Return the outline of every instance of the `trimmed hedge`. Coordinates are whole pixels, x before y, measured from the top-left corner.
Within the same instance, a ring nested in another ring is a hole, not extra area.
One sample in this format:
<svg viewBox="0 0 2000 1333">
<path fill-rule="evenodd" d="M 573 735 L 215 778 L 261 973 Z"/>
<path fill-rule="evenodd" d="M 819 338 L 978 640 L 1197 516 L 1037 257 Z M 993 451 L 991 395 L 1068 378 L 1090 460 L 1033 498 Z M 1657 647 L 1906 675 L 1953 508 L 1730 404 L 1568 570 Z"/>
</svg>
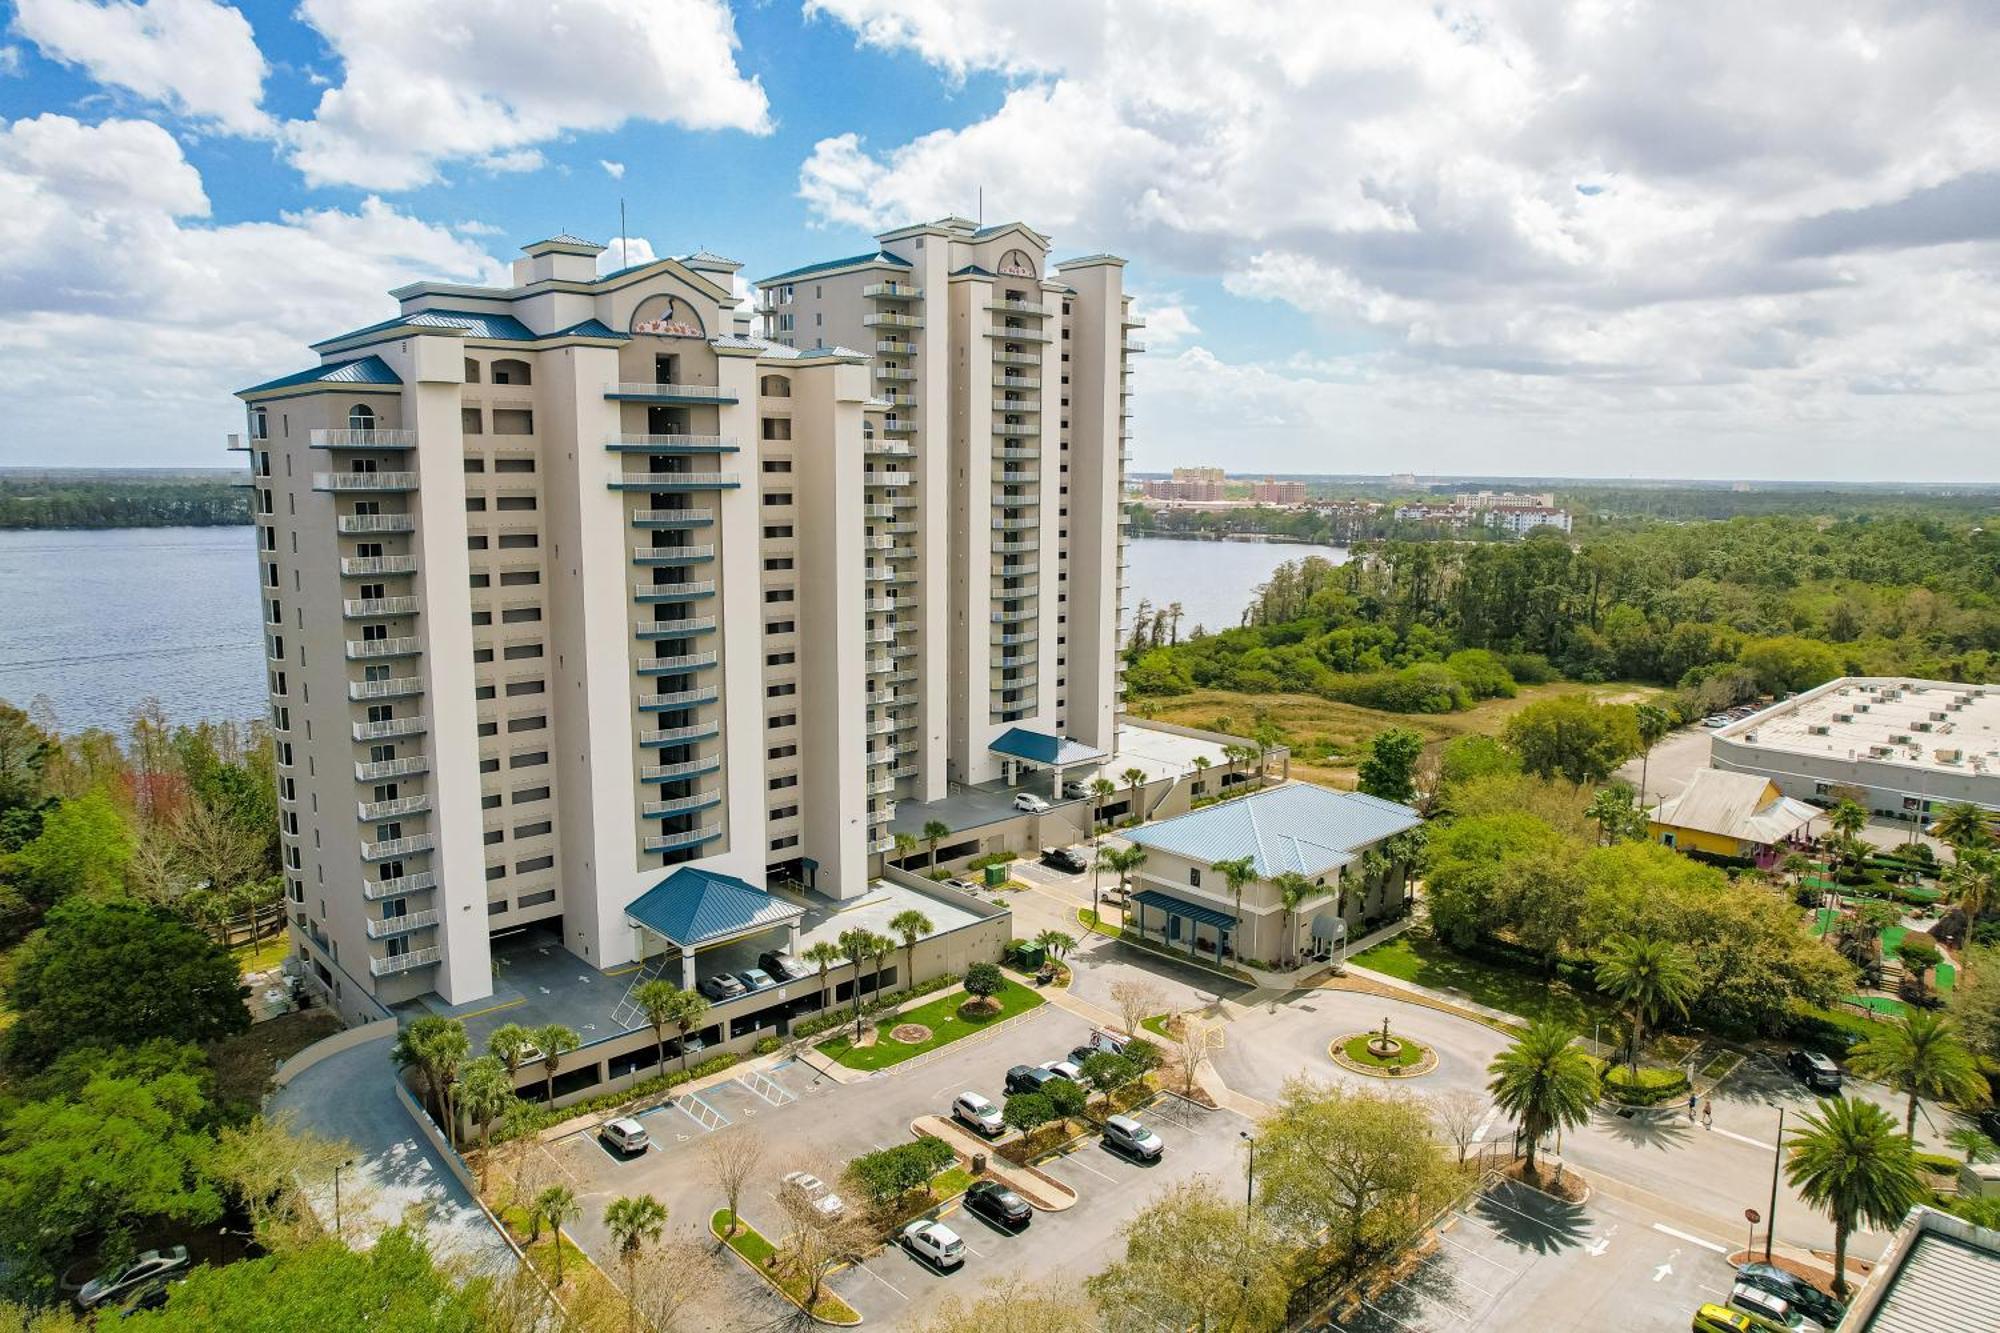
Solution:
<svg viewBox="0 0 2000 1333">
<path fill-rule="evenodd" d="M 1640 1067 L 1635 1075 L 1627 1065 L 1619 1064 L 1601 1072 L 1601 1080 L 1604 1093 L 1610 1099 L 1626 1105 L 1645 1107 L 1680 1098 L 1686 1095 L 1690 1087 L 1688 1078 L 1683 1070 Z"/>
<path fill-rule="evenodd" d="M 742 1057 L 732 1053 L 724 1053 L 695 1065 L 685 1072 L 677 1070 L 638 1082 L 623 1090 L 600 1094 L 561 1108 L 554 1108 L 523 1102 L 529 1113 L 521 1115 L 504 1131 L 497 1121 L 489 1142 L 496 1144 L 527 1134 L 536 1133 L 572 1118 L 617 1109 L 684 1083 L 727 1069 L 738 1063 Z"/>
<path fill-rule="evenodd" d="M 870 999 L 863 1003 L 861 1010 L 864 1021 L 880 1017 L 909 1000 L 922 997 L 960 983 L 963 979 L 961 974 L 944 974 L 913 986 Z M 855 1021 L 851 1008 L 829 1009 L 814 1017 L 793 1023 L 790 1030 L 792 1037 L 803 1039 L 819 1035 Z M 836 972 L 828 979 L 836 981 L 840 979 Z"/>
</svg>

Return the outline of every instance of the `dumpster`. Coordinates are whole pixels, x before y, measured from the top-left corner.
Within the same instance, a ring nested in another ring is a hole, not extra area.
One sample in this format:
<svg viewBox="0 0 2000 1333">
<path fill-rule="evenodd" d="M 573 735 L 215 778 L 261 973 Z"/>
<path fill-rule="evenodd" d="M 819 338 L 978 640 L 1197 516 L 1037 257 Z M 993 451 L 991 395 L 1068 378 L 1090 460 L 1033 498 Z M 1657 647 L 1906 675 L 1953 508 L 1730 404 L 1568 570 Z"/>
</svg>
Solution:
<svg viewBox="0 0 2000 1333">
<path fill-rule="evenodd" d="M 1023 942 L 1018 950 L 1018 966 L 1025 971 L 1032 971 L 1040 968 L 1046 962 L 1046 950 L 1040 945 Z"/>
<path fill-rule="evenodd" d="M 1006 863 L 999 863 L 986 866 L 983 872 L 985 886 L 990 889 L 1004 888 L 1010 879 Z"/>
</svg>

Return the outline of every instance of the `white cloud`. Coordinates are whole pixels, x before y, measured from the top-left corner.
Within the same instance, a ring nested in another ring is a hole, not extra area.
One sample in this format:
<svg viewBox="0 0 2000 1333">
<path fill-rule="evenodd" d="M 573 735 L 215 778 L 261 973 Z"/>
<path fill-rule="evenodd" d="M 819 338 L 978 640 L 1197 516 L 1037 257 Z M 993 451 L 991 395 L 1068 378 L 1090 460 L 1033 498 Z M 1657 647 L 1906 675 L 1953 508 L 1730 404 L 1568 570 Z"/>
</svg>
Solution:
<svg viewBox="0 0 2000 1333">
<path fill-rule="evenodd" d="M 50 58 L 82 67 L 98 83 L 125 89 L 192 117 L 210 120 L 235 133 L 263 134 L 273 125 L 260 105 L 267 67 L 247 20 L 235 8 L 209 0 L 18 0 L 14 28 Z"/>
<path fill-rule="evenodd" d="M 984 70 L 1013 80 L 998 109 L 967 125 L 886 144 L 837 133 L 821 140 L 800 170 L 799 193 L 826 222 L 874 228 L 966 209 L 983 184 L 987 216 L 1020 216 L 1078 246 L 1129 253 L 1135 282 L 1163 269 L 1220 277 L 1234 296 L 1303 310 L 1343 357 L 1314 367 L 1217 365 L 1216 374 L 1272 403 L 1229 410 L 1283 423 L 1258 438 L 1294 453 L 1262 464 L 1296 471 L 1361 421 L 1405 439 L 1427 410 L 1454 441 L 1486 446 L 1482 471 L 1505 468 L 1492 447 L 1553 456 L 1574 431 L 1607 451 L 1582 470 L 1626 471 L 1625 439 L 1672 440 L 1677 470 L 1796 472 L 1803 448 L 1841 441 L 1810 466 L 1848 475 L 1889 475 L 1910 464 L 1873 446 L 1888 437 L 1950 446 L 1924 465 L 1992 478 L 2000 459 L 1977 435 L 2000 415 L 2000 373 L 1990 352 L 2000 315 L 2000 25 L 1979 7 L 1856 0 L 1833 25 L 1782 6 L 1688 6 L 1660 1 L 1550 7 L 1535 0 L 1469 0 L 1452 6 L 1279 0 L 1222 7 L 1153 0 L 1075 10 L 1064 24 L 1020 0 L 912 6 L 901 0 L 812 0 L 808 12 L 850 25 L 861 44 L 919 55 L 950 81 Z M 1174 342 L 1174 317 L 1161 311 L 1152 341 Z M 1145 386 L 1177 403 L 1190 389 Z M 1765 442 L 1747 454 L 1739 430 Z"/>
<path fill-rule="evenodd" d="M 1134 313 L 1145 321 L 1144 339 L 1149 347 L 1162 348 L 1176 345 L 1200 334 L 1201 330 L 1194 320 L 1191 307 L 1185 304 L 1178 293 L 1150 293 L 1136 290 L 1132 293 Z"/>
<path fill-rule="evenodd" d="M 619 180 L 624 177 L 626 169 L 625 164 L 621 162 L 599 159 L 599 165 L 612 179 Z"/>
<path fill-rule="evenodd" d="M 305 343 L 383 317 L 394 309 L 385 291 L 419 277 L 504 282 L 505 270 L 475 244 L 370 197 L 353 210 L 315 209 L 268 221 L 210 225 L 203 183 L 172 137 L 150 122 L 116 119 L 92 127 L 55 114 L 0 125 L 0 357 L 9 367 L 0 402 L 10 424 L 0 451 L 5 464 L 86 462 L 109 465 L 205 459 L 221 465 L 220 440 L 240 420 L 228 395 L 238 387 L 315 363 Z"/>
<path fill-rule="evenodd" d="M 22 53 L 20 47 L 13 45 L 0 46 L 0 76 L 13 77 L 22 73 Z"/>
<path fill-rule="evenodd" d="M 770 129 L 767 98 L 757 78 L 743 76 L 737 65 L 738 38 L 725 0 L 514 0 L 498 6 L 480 0 L 304 0 L 299 15 L 318 29 L 345 69 L 340 83 L 322 94 L 313 119 L 287 125 L 293 161 L 312 184 L 350 184 L 379 189 L 408 189 L 435 180 L 441 164 L 458 159 L 503 168 L 526 161 L 518 155 L 573 132 L 613 130 L 630 120 L 658 121 L 698 130 L 731 129 L 763 134 Z"/>
<path fill-rule="evenodd" d="M 598 256 L 597 267 L 600 274 L 649 263 L 660 257 L 648 239 L 640 236 L 626 236 L 622 242 L 615 237 L 606 242 L 606 247 Z"/>
</svg>

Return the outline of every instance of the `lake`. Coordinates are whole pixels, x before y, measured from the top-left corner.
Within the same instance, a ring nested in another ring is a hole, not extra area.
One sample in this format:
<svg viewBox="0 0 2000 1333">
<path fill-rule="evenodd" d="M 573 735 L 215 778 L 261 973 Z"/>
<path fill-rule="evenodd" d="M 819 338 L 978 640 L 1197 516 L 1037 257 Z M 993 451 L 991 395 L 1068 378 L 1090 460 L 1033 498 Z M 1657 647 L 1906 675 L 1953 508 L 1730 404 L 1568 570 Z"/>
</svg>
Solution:
<svg viewBox="0 0 2000 1333">
<path fill-rule="evenodd" d="M 47 696 L 65 733 L 95 725 L 122 732 L 135 705 L 148 695 L 157 696 L 173 721 L 244 720 L 264 715 L 267 704 L 252 526 L 229 527 L 0 531 L 0 582 L 7 610 L 0 618 L 0 698 L 25 709 L 38 694 Z"/>
<path fill-rule="evenodd" d="M 1341 565 L 1350 558 L 1346 547 L 1255 541 L 1199 541 L 1154 537 L 1133 537 L 1127 547 L 1129 565 L 1125 621 L 1129 630 L 1130 611 L 1143 599 L 1158 607 L 1178 600 L 1183 607 L 1180 633 L 1185 638 L 1198 624 L 1211 632 L 1238 626 L 1256 590 L 1278 565 L 1314 554 Z"/>
</svg>

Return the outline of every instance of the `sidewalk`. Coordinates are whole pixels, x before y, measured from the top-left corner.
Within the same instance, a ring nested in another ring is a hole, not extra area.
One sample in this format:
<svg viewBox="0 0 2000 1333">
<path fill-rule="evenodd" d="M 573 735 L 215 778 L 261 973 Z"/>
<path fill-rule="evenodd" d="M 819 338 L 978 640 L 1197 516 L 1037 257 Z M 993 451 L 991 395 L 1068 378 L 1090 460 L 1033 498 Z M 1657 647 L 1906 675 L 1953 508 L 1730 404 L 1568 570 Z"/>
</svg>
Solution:
<svg viewBox="0 0 2000 1333">
<path fill-rule="evenodd" d="M 940 1139 L 969 1161 L 977 1155 L 986 1158 L 985 1174 L 1014 1190 L 1036 1208 L 1043 1211 L 1063 1211 L 1075 1205 L 1079 1198 L 1074 1190 L 1033 1167 L 1017 1165 L 1000 1156 L 993 1141 L 981 1139 L 944 1117 L 932 1115 L 917 1118 L 910 1126 L 913 1134 Z"/>
</svg>

